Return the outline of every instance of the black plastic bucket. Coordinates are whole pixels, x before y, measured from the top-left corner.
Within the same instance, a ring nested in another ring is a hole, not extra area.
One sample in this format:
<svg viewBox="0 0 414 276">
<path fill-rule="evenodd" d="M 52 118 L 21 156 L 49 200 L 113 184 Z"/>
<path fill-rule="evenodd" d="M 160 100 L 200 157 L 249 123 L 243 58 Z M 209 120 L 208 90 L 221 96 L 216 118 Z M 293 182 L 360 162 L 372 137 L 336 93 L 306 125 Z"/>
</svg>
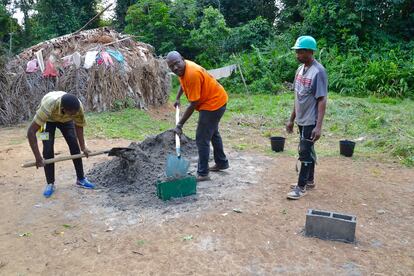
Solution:
<svg viewBox="0 0 414 276">
<path fill-rule="evenodd" d="M 285 142 L 285 138 L 283 137 L 270 137 L 271 145 L 272 150 L 276 152 L 282 152 L 284 149 Z"/>
<path fill-rule="evenodd" d="M 352 157 L 354 152 L 355 144 L 355 142 L 347 140 L 341 140 L 340 143 L 340 154 L 347 157 Z"/>
</svg>

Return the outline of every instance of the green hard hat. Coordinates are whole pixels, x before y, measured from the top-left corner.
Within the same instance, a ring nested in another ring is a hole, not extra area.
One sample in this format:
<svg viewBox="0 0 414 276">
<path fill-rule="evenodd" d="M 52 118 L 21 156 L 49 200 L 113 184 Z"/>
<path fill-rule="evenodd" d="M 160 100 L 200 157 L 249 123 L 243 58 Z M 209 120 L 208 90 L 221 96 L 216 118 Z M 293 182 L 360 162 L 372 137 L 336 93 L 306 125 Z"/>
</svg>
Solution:
<svg viewBox="0 0 414 276">
<path fill-rule="evenodd" d="M 300 49 L 309 49 L 315 51 L 317 50 L 317 44 L 315 39 L 311 36 L 300 36 L 296 41 L 295 45 L 290 49 L 293 49 L 295 50 Z"/>
</svg>

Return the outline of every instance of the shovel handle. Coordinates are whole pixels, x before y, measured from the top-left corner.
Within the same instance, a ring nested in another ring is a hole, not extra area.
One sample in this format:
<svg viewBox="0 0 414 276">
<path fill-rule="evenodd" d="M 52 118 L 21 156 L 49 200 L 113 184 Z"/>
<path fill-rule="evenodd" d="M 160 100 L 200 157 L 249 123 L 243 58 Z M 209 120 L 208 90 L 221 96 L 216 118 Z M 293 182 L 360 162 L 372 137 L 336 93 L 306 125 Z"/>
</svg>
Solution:
<svg viewBox="0 0 414 276">
<path fill-rule="evenodd" d="M 48 159 L 44 160 L 44 163 L 45 165 L 55 163 L 64 161 L 77 159 L 86 157 L 86 156 L 83 152 L 82 154 L 78 154 L 67 156 L 63 156 L 55 158 Z M 36 162 L 30 161 L 32 162 L 27 162 L 21 165 L 23 166 L 20 167 L 27 168 L 36 166 Z M 93 152 L 89 154 L 89 157 L 94 156 L 100 155 L 110 152 L 107 150 L 103 151 L 101 151 Z"/>
<path fill-rule="evenodd" d="M 175 136 L 176 148 L 176 152 L 178 157 L 182 156 L 181 155 L 180 146 L 180 138 L 177 133 Z M 176 126 L 179 122 L 180 114 L 179 116 L 180 110 L 178 104 L 176 107 Z"/>
</svg>

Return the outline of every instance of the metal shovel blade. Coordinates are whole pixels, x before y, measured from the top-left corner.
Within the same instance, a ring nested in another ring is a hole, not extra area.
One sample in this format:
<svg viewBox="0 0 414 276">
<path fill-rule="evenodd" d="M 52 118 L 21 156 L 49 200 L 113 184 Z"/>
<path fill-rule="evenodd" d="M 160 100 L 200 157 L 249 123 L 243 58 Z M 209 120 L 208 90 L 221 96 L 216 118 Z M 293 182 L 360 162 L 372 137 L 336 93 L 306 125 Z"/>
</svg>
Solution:
<svg viewBox="0 0 414 276">
<path fill-rule="evenodd" d="M 168 155 L 167 158 L 166 176 L 169 178 L 181 178 L 186 176 L 190 163 L 189 161 L 183 158 L 176 155 Z"/>
<path fill-rule="evenodd" d="M 108 151 L 108 156 L 114 156 L 121 157 L 123 153 L 135 150 L 133 148 L 117 147 L 113 148 Z"/>
</svg>

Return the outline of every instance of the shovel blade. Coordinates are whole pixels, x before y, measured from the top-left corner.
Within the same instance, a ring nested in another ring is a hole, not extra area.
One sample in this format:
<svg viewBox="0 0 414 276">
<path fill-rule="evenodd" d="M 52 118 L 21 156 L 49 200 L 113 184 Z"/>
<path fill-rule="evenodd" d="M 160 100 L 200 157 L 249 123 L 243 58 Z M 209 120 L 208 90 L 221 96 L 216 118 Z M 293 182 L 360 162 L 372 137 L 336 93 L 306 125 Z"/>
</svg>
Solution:
<svg viewBox="0 0 414 276">
<path fill-rule="evenodd" d="M 110 149 L 108 153 L 108 156 L 114 156 L 121 157 L 123 153 L 130 151 L 131 151 L 135 150 L 131 148 L 120 147 L 117 147 Z"/>
<path fill-rule="evenodd" d="M 187 174 L 190 163 L 189 161 L 181 157 L 180 158 L 175 155 L 170 155 L 167 157 L 166 176 L 169 178 L 181 178 L 186 176 Z"/>
</svg>

